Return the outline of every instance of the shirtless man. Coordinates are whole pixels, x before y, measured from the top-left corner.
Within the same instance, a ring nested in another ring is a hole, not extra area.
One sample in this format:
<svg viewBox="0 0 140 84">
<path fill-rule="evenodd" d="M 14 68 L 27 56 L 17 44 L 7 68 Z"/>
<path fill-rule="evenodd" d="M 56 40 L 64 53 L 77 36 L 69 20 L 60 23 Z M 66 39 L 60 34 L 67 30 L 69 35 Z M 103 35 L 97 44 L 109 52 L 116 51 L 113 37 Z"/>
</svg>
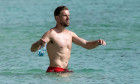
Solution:
<svg viewBox="0 0 140 84">
<path fill-rule="evenodd" d="M 106 42 L 100 39 L 101 40 L 92 41 L 88 41 L 83 39 L 79 37 L 73 32 L 66 29 L 64 28 L 67 27 L 68 27 L 70 23 L 69 18 L 70 20 L 70 16 L 68 8 L 65 6 L 60 6 L 56 8 L 54 12 L 54 16 L 56 21 L 57 22 L 55 27 L 53 28 L 52 28 L 43 35 L 41 39 L 36 42 L 32 44 L 31 49 L 32 52 L 36 52 L 38 50 L 42 47 L 46 45 L 47 42 L 47 49 L 48 55 L 50 62 L 50 64 L 46 72 L 73 72 L 68 70 L 68 63 L 70 58 L 72 45 L 72 42 L 87 49 L 91 49 L 95 48 L 100 45 L 106 45 Z"/>
</svg>

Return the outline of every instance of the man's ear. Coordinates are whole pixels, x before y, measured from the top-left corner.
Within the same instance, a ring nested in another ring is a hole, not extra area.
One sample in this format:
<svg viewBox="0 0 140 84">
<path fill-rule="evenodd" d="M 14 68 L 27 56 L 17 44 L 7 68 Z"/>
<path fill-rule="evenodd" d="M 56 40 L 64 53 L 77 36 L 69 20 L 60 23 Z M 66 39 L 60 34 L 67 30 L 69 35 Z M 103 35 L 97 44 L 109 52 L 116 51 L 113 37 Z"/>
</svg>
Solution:
<svg viewBox="0 0 140 84">
<path fill-rule="evenodd" d="M 58 21 L 58 18 L 60 17 L 56 16 L 55 15 L 55 20 Z"/>
</svg>

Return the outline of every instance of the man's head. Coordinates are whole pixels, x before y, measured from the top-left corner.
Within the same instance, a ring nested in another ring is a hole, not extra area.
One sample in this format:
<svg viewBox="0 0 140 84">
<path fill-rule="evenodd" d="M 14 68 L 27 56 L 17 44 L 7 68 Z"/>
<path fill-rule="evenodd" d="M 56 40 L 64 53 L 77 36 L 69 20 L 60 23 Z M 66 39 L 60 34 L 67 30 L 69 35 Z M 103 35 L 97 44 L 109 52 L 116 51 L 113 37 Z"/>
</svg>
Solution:
<svg viewBox="0 0 140 84">
<path fill-rule="evenodd" d="M 65 6 L 60 6 L 56 8 L 54 12 L 55 20 L 56 18 L 57 23 L 65 27 L 68 27 L 69 25 L 69 19 L 70 19 L 69 15 L 69 11 L 67 7 Z"/>
</svg>

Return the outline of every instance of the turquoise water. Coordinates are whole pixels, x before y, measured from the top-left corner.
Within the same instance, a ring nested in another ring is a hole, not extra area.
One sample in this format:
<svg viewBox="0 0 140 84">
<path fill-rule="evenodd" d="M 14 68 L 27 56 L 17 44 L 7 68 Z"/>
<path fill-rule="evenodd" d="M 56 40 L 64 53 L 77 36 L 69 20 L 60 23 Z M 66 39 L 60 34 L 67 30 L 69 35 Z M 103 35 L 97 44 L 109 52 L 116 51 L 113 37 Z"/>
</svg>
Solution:
<svg viewBox="0 0 140 84">
<path fill-rule="evenodd" d="M 18 0 L 0 0 L 0 84 L 139 84 L 140 82 L 140 42 L 140 0 L 78 0 L 72 0 L 68 1 L 64 0 Z M 107 42 L 107 46 L 99 46 L 98 48 L 91 50 L 87 50 L 80 47 L 74 44 L 72 49 L 71 58 L 69 62 L 69 68 L 75 72 L 71 74 L 49 74 L 45 73 L 46 70 L 49 64 L 49 61 L 47 55 L 40 57 L 37 54 L 37 52 L 33 53 L 30 52 L 30 48 L 31 44 L 39 39 L 42 35 L 56 24 L 53 16 L 53 12 L 55 8 L 60 5 L 65 5 L 69 8 L 71 16 L 71 23 L 68 29 L 74 32 L 79 36 L 87 40 L 96 40 L 102 38 Z"/>
</svg>

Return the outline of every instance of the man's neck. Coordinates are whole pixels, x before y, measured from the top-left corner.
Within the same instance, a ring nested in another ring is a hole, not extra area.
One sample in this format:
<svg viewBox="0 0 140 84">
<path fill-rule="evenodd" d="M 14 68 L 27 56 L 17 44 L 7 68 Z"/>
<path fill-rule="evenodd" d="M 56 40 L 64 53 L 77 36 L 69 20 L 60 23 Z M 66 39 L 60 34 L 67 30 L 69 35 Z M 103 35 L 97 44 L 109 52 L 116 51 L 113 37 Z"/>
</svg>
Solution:
<svg viewBox="0 0 140 84">
<path fill-rule="evenodd" d="M 61 25 L 56 25 L 56 26 L 55 29 L 56 27 L 59 31 L 63 32 L 65 29 L 65 27 Z"/>
</svg>

